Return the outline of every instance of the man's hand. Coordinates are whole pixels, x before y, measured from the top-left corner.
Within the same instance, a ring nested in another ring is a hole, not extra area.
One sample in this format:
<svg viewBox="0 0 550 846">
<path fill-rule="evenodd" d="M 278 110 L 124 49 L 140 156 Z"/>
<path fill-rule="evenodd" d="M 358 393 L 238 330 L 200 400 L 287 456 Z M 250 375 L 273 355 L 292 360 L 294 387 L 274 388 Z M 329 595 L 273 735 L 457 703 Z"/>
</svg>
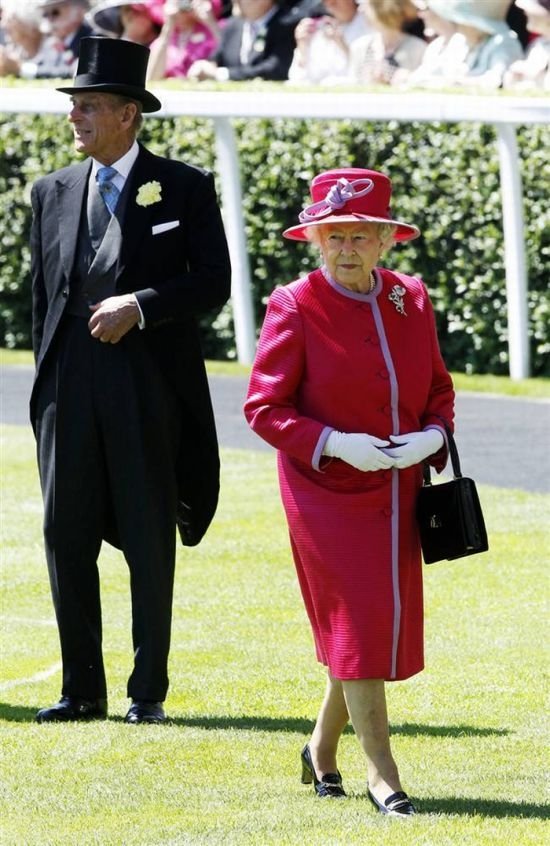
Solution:
<svg viewBox="0 0 550 846">
<path fill-rule="evenodd" d="M 124 335 L 140 321 L 140 314 L 135 297 L 131 294 L 110 297 L 90 307 L 93 312 L 88 324 L 92 336 L 104 343 L 118 343 Z"/>
</svg>

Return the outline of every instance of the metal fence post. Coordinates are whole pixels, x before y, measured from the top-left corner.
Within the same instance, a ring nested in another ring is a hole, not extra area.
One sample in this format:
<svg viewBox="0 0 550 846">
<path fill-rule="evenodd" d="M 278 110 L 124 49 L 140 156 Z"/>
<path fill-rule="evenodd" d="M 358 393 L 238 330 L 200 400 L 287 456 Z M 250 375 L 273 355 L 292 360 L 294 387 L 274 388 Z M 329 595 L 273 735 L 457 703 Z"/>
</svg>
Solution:
<svg viewBox="0 0 550 846">
<path fill-rule="evenodd" d="M 249 263 L 245 235 L 239 161 L 234 132 L 229 117 L 214 117 L 217 157 L 221 182 L 223 212 L 232 266 L 232 299 L 238 362 L 251 365 L 255 352 L 255 324 Z"/>
<path fill-rule="evenodd" d="M 530 371 L 528 330 L 527 277 L 524 241 L 525 233 L 524 224 L 522 186 L 519 163 L 519 154 L 515 127 L 510 124 L 498 124 L 497 129 L 498 146 L 500 161 L 500 180 L 503 216 L 503 225 L 507 298 L 509 358 L 509 370 L 512 380 L 519 380 L 529 377 Z"/>
</svg>

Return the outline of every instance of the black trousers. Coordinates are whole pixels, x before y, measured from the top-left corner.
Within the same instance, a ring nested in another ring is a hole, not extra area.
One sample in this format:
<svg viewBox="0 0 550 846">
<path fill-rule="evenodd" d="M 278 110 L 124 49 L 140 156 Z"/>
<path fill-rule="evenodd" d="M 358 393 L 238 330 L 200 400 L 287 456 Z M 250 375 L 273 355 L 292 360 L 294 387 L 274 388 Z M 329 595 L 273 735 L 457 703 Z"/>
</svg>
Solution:
<svg viewBox="0 0 550 846">
<path fill-rule="evenodd" d="M 99 574 L 97 561 L 104 537 L 114 527 L 130 571 L 134 665 L 128 683 L 128 697 L 164 701 L 168 686 L 167 662 L 169 653 L 175 557 L 176 462 L 180 416 L 177 399 L 148 351 L 142 334 L 136 327 L 115 346 L 92 339 L 85 318 L 65 317 L 37 396 L 37 450 L 44 505 L 44 538 L 51 587 L 59 631 L 63 666 L 62 694 L 94 699 L 106 697 L 106 683 L 102 652 L 102 627 Z"/>
</svg>

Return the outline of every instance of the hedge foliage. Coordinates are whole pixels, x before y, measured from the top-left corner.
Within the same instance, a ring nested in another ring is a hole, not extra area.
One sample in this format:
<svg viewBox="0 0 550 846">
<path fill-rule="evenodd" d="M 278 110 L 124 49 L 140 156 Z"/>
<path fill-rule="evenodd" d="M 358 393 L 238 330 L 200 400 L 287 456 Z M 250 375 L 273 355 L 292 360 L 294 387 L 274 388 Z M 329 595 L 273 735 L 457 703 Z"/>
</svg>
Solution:
<svg viewBox="0 0 550 846">
<path fill-rule="evenodd" d="M 337 166 L 366 166 L 386 170 L 394 183 L 394 215 L 421 225 L 422 239 L 394 247 L 387 264 L 402 272 L 419 274 L 427 284 L 435 306 L 441 343 L 449 368 L 472 373 L 508 373 L 506 296 L 498 154 L 494 130 L 487 125 L 344 121 L 274 120 L 236 120 L 244 198 L 243 207 L 253 280 L 257 321 L 260 325 L 267 297 L 275 285 L 290 281 L 313 267 L 318 259 L 310 246 L 282 240 L 281 231 L 294 222 L 307 197 L 309 182 L 317 172 Z M 34 178 L 74 161 L 69 125 L 57 116 L 35 117 L 20 115 L 0 118 L 0 345 L 23 348 L 30 345 L 30 293 L 28 241 L 30 221 L 29 191 Z M 547 126 L 531 126 L 518 128 L 523 183 L 529 282 L 529 327 L 533 375 L 550 375 L 550 296 L 548 280 L 550 249 L 550 208 L 548 202 L 548 182 L 544 180 L 549 142 Z M 141 137 L 154 152 L 216 170 L 213 127 L 208 120 L 147 118 Z M 203 320 L 205 351 L 210 358 L 230 358 L 236 355 L 230 306 L 216 316 Z"/>
</svg>

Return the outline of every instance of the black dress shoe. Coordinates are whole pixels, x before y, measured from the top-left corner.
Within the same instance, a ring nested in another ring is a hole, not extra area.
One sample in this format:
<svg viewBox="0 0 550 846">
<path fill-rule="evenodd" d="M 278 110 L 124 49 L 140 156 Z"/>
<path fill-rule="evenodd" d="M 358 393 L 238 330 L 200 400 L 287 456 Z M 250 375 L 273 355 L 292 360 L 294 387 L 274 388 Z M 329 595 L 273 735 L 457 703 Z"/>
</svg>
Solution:
<svg viewBox="0 0 550 846">
<path fill-rule="evenodd" d="M 140 700 L 133 700 L 125 718 L 125 723 L 134 724 L 159 724 L 166 722 L 166 716 L 161 702 L 155 702 Z"/>
<path fill-rule="evenodd" d="M 107 715 L 107 699 L 87 700 L 79 697 L 71 696 L 63 696 L 58 703 L 48 708 L 41 709 L 36 715 L 35 721 L 39 723 L 52 722 L 83 721 L 99 719 L 104 719 Z"/>
<path fill-rule="evenodd" d="M 383 804 L 377 800 L 375 796 L 368 789 L 367 793 L 370 800 L 381 814 L 393 816 L 410 816 L 416 814 L 416 809 L 405 792 L 401 791 L 396 792 L 390 795 L 385 799 Z"/>
<path fill-rule="evenodd" d="M 304 785 L 313 783 L 317 796 L 324 798 L 338 798 L 347 797 L 342 785 L 342 778 L 340 772 L 324 774 L 321 780 L 317 777 L 313 764 L 308 743 L 301 752 L 302 772 L 301 781 Z"/>
</svg>

